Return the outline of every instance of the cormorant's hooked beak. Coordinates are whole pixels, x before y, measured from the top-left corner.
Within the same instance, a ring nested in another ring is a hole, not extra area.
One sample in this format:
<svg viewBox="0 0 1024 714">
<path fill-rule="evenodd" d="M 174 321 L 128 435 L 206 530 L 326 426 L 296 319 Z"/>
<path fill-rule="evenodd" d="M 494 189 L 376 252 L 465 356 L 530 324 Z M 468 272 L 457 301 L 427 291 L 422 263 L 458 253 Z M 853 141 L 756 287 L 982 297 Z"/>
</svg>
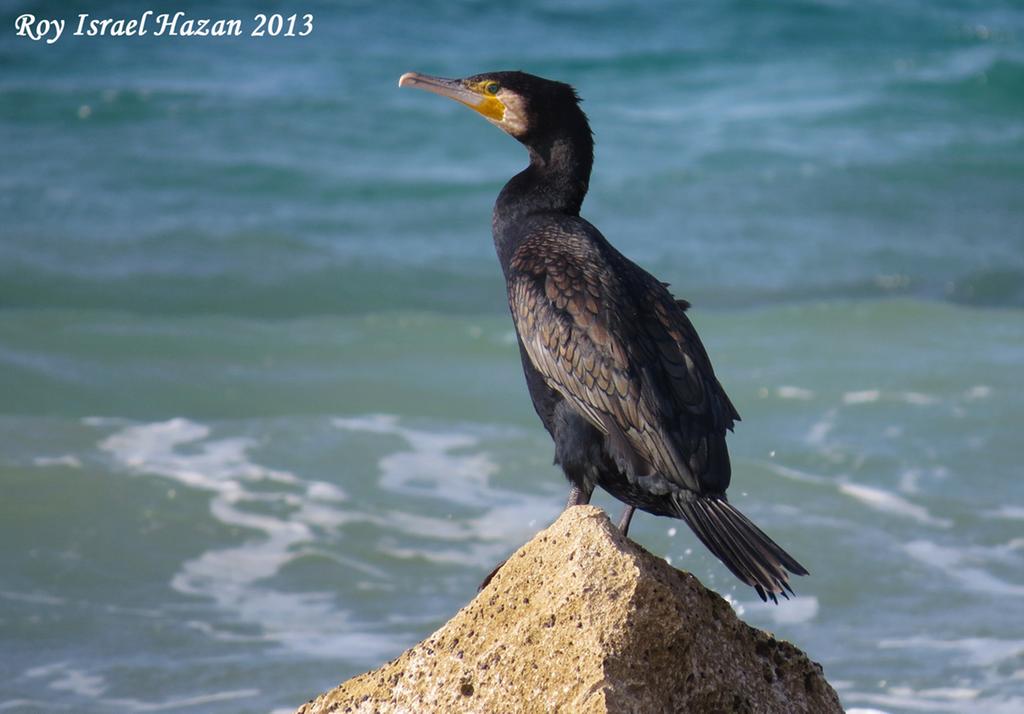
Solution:
<svg viewBox="0 0 1024 714">
<path fill-rule="evenodd" d="M 501 122 L 504 118 L 506 106 L 498 97 L 487 93 L 483 86 L 467 85 L 463 80 L 442 78 L 413 72 L 409 72 L 402 75 L 397 86 L 419 88 L 446 97 L 453 99 L 473 109 L 492 121 Z"/>
</svg>

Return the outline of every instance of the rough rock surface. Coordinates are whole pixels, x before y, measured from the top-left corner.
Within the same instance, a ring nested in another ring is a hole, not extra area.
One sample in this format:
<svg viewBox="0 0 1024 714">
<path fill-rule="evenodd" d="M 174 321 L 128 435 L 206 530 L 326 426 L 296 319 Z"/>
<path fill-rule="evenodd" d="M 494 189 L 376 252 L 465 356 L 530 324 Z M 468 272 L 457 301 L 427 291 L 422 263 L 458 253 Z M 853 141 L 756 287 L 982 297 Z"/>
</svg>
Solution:
<svg viewBox="0 0 1024 714">
<path fill-rule="evenodd" d="M 352 679 L 301 707 L 298 714 L 337 712 L 419 713 L 424 712 L 758 712 L 826 714 L 843 711 L 836 693 L 824 679 L 821 669 L 796 647 L 742 623 L 725 600 L 702 586 L 694 576 L 677 570 L 622 536 L 600 509 L 590 506 L 574 507 L 518 550 L 482 592 L 438 631 L 381 668 Z"/>
</svg>

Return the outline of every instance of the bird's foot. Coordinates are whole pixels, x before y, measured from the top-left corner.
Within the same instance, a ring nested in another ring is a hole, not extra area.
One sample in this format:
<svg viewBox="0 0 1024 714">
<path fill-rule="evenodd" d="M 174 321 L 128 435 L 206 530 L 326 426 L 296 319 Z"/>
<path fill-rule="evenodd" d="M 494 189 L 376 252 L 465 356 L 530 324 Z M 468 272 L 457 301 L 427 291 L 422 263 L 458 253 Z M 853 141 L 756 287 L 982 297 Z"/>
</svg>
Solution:
<svg viewBox="0 0 1024 714">
<path fill-rule="evenodd" d="M 618 528 L 624 537 L 628 537 L 628 532 L 632 518 L 637 507 L 631 505 L 626 507 L 621 516 L 618 524 Z"/>
<path fill-rule="evenodd" d="M 568 500 L 567 499 L 566 509 L 575 506 L 589 504 L 591 498 L 592 492 L 588 492 L 575 485 L 574 484 L 571 488 Z"/>
</svg>

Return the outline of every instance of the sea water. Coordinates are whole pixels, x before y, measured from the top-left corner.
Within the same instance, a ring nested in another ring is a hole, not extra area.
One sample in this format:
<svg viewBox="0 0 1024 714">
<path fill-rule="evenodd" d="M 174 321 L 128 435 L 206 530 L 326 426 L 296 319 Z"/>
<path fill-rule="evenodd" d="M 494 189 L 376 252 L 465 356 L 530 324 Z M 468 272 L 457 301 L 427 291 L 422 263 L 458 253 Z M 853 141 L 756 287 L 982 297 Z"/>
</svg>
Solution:
<svg viewBox="0 0 1024 714">
<path fill-rule="evenodd" d="M 454 76 L 518 67 L 577 85 L 597 136 L 596 166 L 584 212 L 619 248 L 685 296 L 722 381 L 743 417 L 732 437 L 732 500 L 810 569 L 792 601 L 767 607 L 711 557 L 681 522 L 639 514 L 631 536 L 728 598 L 746 620 L 798 645 L 819 661 L 850 711 L 1015 713 L 1024 710 L 1024 482 L 1021 478 L 1024 341 L 1024 8 L 1013 2 L 560 3 L 305 3 L 317 26 L 306 38 L 73 38 L 48 45 L 13 36 L 14 20 L 29 4 L 4 3 L 0 52 L 0 712 L 288 711 L 347 677 L 376 666 L 432 632 L 470 598 L 489 569 L 556 516 L 568 491 L 526 394 L 490 233 L 490 206 L 502 183 L 526 163 L 522 148 L 461 106 L 395 86 L 405 70 Z M 270 6 L 222 4 L 217 16 L 248 18 Z M 138 6 L 101 2 L 95 16 L 131 17 Z M 71 12 L 52 2 L 36 14 Z"/>
</svg>

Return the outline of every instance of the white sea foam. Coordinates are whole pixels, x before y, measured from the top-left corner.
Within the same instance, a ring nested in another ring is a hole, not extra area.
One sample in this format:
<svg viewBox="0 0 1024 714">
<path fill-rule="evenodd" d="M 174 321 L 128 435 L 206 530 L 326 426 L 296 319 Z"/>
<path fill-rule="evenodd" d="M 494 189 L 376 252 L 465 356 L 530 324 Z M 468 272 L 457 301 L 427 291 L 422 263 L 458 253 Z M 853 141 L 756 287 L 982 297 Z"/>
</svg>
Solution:
<svg viewBox="0 0 1024 714">
<path fill-rule="evenodd" d="M 390 453 L 378 461 L 381 488 L 420 498 L 439 499 L 465 507 L 485 510 L 481 515 L 463 522 L 451 521 L 405 513 L 392 514 L 386 520 L 389 527 L 416 538 L 411 543 L 382 545 L 384 551 L 397 557 L 408 558 L 418 557 L 437 562 L 489 565 L 504 554 L 509 544 L 520 541 L 531 533 L 538 517 L 554 516 L 550 499 L 494 487 L 490 482 L 498 467 L 490 455 L 479 450 L 479 437 L 467 431 L 438 433 L 405 426 L 391 414 L 333 419 L 334 426 L 344 430 L 397 436 L 408 448 Z M 440 548 L 427 540 L 462 541 L 458 548 Z"/>
<path fill-rule="evenodd" d="M 1024 596 L 1024 585 L 1006 582 L 975 565 L 979 559 L 985 558 L 985 554 L 962 549 L 941 546 L 926 540 L 914 540 L 904 546 L 905 551 L 915 559 L 942 571 L 953 580 L 959 581 L 965 589 L 1000 596 L 1010 596 L 1019 597 Z M 995 550 L 990 556 L 999 557 L 999 551 Z"/>
<path fill-rule="evenodd" d="M 49 457 L 45 456 L 41 456 L 33 458 L 33 464 L 40 467 L 61 466 L 78 469 L 82 467 L 81 459 L 74 455 L 70 454 L 66 455 Z"/>
<path fill-rule="evenodd" d="M 855 691 L 844 691 L 843 700 L 889 707 L 911 712 L 950 712 L 961 714 L 968 711 L 989 714 L 1020 714 L 1024 709 L 1024 698 L 1015 696 L 1005 697 L 980 697 L 980 691 L 972 688 L 936 688 L 916 690 L 910 687 L 894 686 L 880 693 Z M 848 714 L 859 709 L 848 709 Z"/>
<path fill-rule="evenodd" d="M 278 592 L 260 583 L 316 543 L 315 527 L 335 528 L 358 517 L 339 508 L 347 496 L 335 484 L 301 480 L 292 472 L 265 467 L 252 461 L 247 453 L 257 444 L 251 439 L 239 437 L 212 439 L 210 427 L 180 418 L 163 422 L 126 426 L 102 441 L 99 447 L 112 455 L 116 463 L 134 474 L 163 476 L 212 494 L 209 511 L 219 522 L 254 532 L 253 538 L 236 547 L 210 550 L 183 564 L 170 585 L 181 593 L 208 598 L 239 621 L 257 626 L 266 639 L 304 651 L 314 649 L 325 654 L 342 655 L 357 651 L 369 658 L 392 652 L 402 644 L 397 638 L 357 631 L 346 612 L 337 609 L 334 593 L 305 592 Z M 288 507 L 275 509 L 275 515 L 250 510 L 260 504 L 282 504 Z M 249 484 L 263 484 L 256 490 Z"/>
<path fill-rule="evenodd" d="M 789 600 L 780 600 L 778 605 L 763 602 L 759 600 L 748 600 L 741 603 L 732 601 L 726 596 L 726 600 L 732 604 L 737 613 L 741 615 L 745 612 L 751 612 L 757 617 L 766 617 L 776 625 L 794 625 L 809 622 L 815 619 L 819 613 L 820 603 L 816 596 L 804 594 L 800 594 Z"/>
<path fill-rule="evenodd" d="M 289 472 L 270 469 L 253 463 L 248 459 L 247 451 L 255 445 L 250 439 L 237 437 L 204 442 L 199 452 L 180 453 L 176 447 L 203 442 L 210 434 L 210 428 L 186 419 L 177 418 L 170 421 L 129 426 L 116 432 L 100 443 L 100 448 L 112 454 L 122 464 L 140 473 L 157 474 L 172 478 L 190 487 L 228 494 L 241 494 L 240 481 L 268 481 L 291 484 L 297 483 L 298 479 Z"/>
<path fill-rule="evenodd" d="M 53 706 L 53 701 L 48 701 L 24 699 L 13 699 L 0 702 L 0 712 L 9 710 L 32 711 L 46 712 Z"/>
<path fill-rule="evenodd" d="M 964 397 L 969 400 L 978 400 L 988 398 L 992 393 L 992 388 L 986 385 L 976 385 L 964 391 Z"/>
<path fill-rule="evenodd" d="M 837 482 L 830 478 L 785 466 L 776 462 L 757 462 L 771 472 L 784 478 L 804 483 L 834 486 L 841 493 L 877 511 L 910 519 L 926 525 L 942 528 L 948 528 L 953 524 L 950 520 L 934 516 L 925 508 L 889 491 L 877 487 L 846 481 Z"/>
<path fill-rule="evenodd" d="M 857 404 L 870 403 L 878 401 L 881 395 L 880 391 L 876 389 L 848 392 L 844 393 L 842 397 L 843 403 L 848 405 Z"/>
<path fill-rule="evenodd" d="M 919 392 L 909 391 L 901 392 L 896 395 L 897 400 L 913 405 L 922 406 L 926 406 L 938 403 L 939 399 L 931 395 Z"/>
<path fill-rule="evenodd" d="M 67 601 L 63 598 L 39 592 L 21 592 L 4 590 L 0 592 L 0 597 L 10 600 L 34 604 L 51 606 L 64 605 Z"/>
<path fill-rule="evenodd" d="M 968 666 L 984 668 L 992 667 L 1002 662 L 1024 656 L 1024 640 L 1006 640 L 990 638 L 969 638 L 946 640 L 921 636 L 908 638 L 884 639 L 877 644 L 882 649 L 904 649 L 936 651 L 946 653 L 944 657 L 954 662 Z"/>
<path fill-rule="evenodd" d="M 820 607 L 818 597 L 809 595 L 801 595 L 781 606 L 772 608 L 769 612 L 774 622 L 780 625 L 786 625 L 799 624 L 811 621 L 817 617 Z"/>
<path fill-rule="evenodd" d="M 822 418 L 811 427 L 806 436 L 805 440 L 809 445 L 821 447 L 825 445 L 829 435 L 835 427 L 836 423 L 837 413 L 836 409 L 830 409 L 824 414 Z"/>
<path fill-rule="evenodd" d="M 95 699 L 101 696 L 108 687 L 104 677 L 70 665 L 66 662 L 62 661 L 30 668 L 23 673 L 26 678 L 49 680 L 45 686 L 55 691 L 65 692 L 89 699 Z"/>
<path fill-rule="evenodd" d="M 81 423 L 86 426 L 103 428 L 104 427 L 114 427 L 126 425 L 127 421 L 117 417 L 91 416 L 81 418 Z"/>
<path fill-rule="evenodd" d="M 1002 519 L 1019 520 L 1024 520 L 1024 507 L 1015 505 L 1005 504 L 996 509 L 986 511 L 985 515 Z"/>
<path fill-rule="evenodd" d="M 249 700 L 261 695 L 261 691 L 257 689 L 241 689 L 197 695 L 193 696 L 172 698 L 161 702 L 149 702 L 131 698 L 119 699 L 106 699 L 102 702 L 109 706 L 120 708 L 132 712 L 179 711 L 188 708 L 197 707 L 220 702 L 232 702 L 244 700 Z M 251 710 L 253 702 L 249 701 L 246 705 L 240 705 L 238 711 Z"/>
<path fill-rule="evenodd" d="M 882 489 L 871 486 L 849 482 L 843 482 L 838 484 L 839 491 L 878 511 L 909 518 L 923 524 L 944 528 L 948 528 L 952 525 L 951 521 L 933 516 L 922 506 L 912 503 L 898 495 Z"/>
<path fill-rule="evenodd" d="M 792 385 L 784 385 L 777 387 L 776 392 L 777 396 L 782 399 L 799 400 L 805 401 L 813 399 L 815 394 L 812 390 Z"/>
<path fill-rule="evenodd" d="M 341 418 L 333 420 L 334 425 L 342 429 L 397 436 L 407 442 L 409 448 L 383 457 L 379 463 L 381 474 L 379 482 L 382 488 L 418 497 L 435 498 L 468 506 L 486 506 L 494 502 L 488 488 L 489 477 L 495 473 L 497 466 L 487 454 L 465 452 L 478 443 L 478 439 L 466 433 L 438 433 L 404 427 L 398 423 L 397 417 L 390 415 L 374 415 L 369 417 Z"/>
<path fill-rule="evenodd" d="M 102 695 L 109 688 L 105 678 L 95 673 L 71 666 L 67 662 L 61 661 L 28 669 L 22 675 L 27 678 L 43 680 L 48 689 L 73 695 L 94 701 L 96 706 L 104 711 L 151 712 L 178 710 L 220 702 L 251 699 L 261 694 L 259 689 L 247 689 L 208 693 L 153 702 L 130 698 L 106 698 Z M 48 702 L 44 707 L 41 703 L 19 700 L 0 703 L 0 711 L 35 705 L 41 710 L 52 710 L 53 702 Z"/>
<path fill-rule="evenodd" d="M 919 484 L 921 473 L 919 469 L 909 469 L 902 472 L 899 479 L 899 489 L 903 492 L 909 494 L 916 494 L 920 492 Z"/>
<path fill-rule="evenodd" d="M 869 390 L 851 391 L 843 394 L 842 401 L 844 405 L 853 405 L 873 403 L 884 399 L 919 406 L 926 406 L 938 403 L 939 399 L 932 395 L 920 392 L 912 391 L 891 392 L 883 394 L 880 389 L 867 389 Z"/>
<path fill-rule="evenodd" d="M 800 482 L 818 484 L 830 484 L 831 480 L 819 475 L 797 469 L 780 464 L 776 462 L 765 462 L 757 462 L 771 472 L 781 477 Z"/>
</svg>

